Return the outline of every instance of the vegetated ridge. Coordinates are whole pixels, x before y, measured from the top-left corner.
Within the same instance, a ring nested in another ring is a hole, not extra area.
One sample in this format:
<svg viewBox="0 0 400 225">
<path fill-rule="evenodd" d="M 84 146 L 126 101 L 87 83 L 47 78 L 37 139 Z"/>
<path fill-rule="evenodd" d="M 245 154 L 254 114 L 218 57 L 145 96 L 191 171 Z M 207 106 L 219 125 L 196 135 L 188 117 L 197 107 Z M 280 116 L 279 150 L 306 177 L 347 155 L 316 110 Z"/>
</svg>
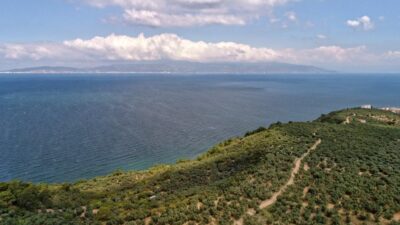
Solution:
<svg viewBox="0 0 400 225">
<path fill-rule="evenodd" d="M 194 160 L 182 160 L 173 165 L 161 165 L 145 171 L 131 172 L 116 172 L 111 175 L 78 182 L 71 184 L 33 184 L 16 181 L 0 184 L 0 224 L 141 224 L 361 224 L 400 224 L 400 115 L 391 112 L 375 109 L 356 109 L 343 110 L 324 115 L 312 122 L 290 122 L 286 124 L 276 123 L 267 128 L 260 128 L 241 137 L 229 139 L 219 144 Z"/>
</svg>

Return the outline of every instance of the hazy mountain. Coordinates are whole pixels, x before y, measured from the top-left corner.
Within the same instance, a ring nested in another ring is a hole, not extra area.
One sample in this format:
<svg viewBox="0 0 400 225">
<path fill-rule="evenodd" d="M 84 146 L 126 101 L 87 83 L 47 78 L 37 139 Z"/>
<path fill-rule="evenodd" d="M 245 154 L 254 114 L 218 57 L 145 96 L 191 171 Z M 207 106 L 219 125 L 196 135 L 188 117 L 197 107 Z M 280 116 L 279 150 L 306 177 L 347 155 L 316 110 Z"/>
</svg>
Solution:
<svg viewBox="0 0 400 225">
<path fill-rule="evenodd" d="M 81 69 L 70 67 L 43 66 L 39 67 L 33 67 L 21 68 L 4 71 L 2 72 L 17 73 L 75 73 L 81 71 Z"/>
<path fill-rule="evenodd" d="M 312 66 L 281 63 L 204 63 L 167 61 L 169 62 L 141 62 L 126 64 L 119 64 L 102 66 L 87 68 L 57 67 L 48 66 L 14 69 L 3 72 L 16 73 L 205 73 L 228 74 L 242 74 L 247 73 L 258 74 L 281 73 L 326 73 L 333 72 L 327 70 Z"/>
</svg>

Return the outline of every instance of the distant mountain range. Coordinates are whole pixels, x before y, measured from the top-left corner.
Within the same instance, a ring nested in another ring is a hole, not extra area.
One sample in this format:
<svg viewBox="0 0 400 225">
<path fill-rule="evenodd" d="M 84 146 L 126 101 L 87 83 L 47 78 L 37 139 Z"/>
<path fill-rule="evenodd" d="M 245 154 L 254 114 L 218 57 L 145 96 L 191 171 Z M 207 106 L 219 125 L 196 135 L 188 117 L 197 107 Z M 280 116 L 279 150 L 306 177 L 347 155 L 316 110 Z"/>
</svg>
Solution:
<svg viewBox="0 0 400 225">
<path fill-rule="evenodd" d="M 330 73 L 334 72 L 313 66 L 280 63 L 207 63 L 185 62 L 145 62 L 125 64 L 121 64 L 102 66 L 87 68 L 60 67 L 52 66 L 48 66 L 24 68 L 15 69 L 4 71 L 2 73 L 38 73 L 42 74 L 63 73 L 170 73 L 193 74 L 254 74 L 288 73 Z"/>
</svg>

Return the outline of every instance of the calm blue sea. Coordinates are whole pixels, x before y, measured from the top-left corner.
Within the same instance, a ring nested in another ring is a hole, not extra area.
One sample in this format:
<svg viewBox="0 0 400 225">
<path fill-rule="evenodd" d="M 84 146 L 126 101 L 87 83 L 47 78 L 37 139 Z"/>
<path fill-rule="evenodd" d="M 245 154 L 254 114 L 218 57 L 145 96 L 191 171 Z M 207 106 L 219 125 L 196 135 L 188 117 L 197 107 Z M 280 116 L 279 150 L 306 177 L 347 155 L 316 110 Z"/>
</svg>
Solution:
<svg viewBox="0 0 400 225">
<path fill-rule="evenodd" d="M 274 121 L 304 121 L 314 119 L 323 113 L 338 109 L 368 104 L 379 106 L 400 106 L 400 76 L 390 75 L 272 75 L 258 76 L 252 75 L 228 76 L 214 75 L 192 76 L 170 75 L 32 75 L 0 75 L 0 182 L 15 179 L 37 182 L 57 182 L 72 181 L 107 174 L 118 169 L 129 170 L 145 169 L 159 163 L 172 163 L 179 159 L 188 159 L 196 157 L 218 142 L 233 136 L 241 135 L 260 126 L 267 126 Z"/>
</svg>

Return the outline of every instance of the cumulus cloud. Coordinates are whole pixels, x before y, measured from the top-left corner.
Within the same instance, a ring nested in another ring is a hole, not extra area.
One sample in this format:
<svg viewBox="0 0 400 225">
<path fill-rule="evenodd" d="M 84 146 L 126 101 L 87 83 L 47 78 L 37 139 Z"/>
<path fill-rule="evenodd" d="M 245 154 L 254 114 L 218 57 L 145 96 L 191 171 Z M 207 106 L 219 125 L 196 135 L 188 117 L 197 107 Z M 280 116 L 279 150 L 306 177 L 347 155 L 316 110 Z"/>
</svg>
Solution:
<svg viewBox="0 0 400 225">
<path fill-rule="evenodd" d="M 97 37 L 87 40 L 78 39 L 64 42 L 65 46 L 75 49 L 77 51 L 92 52 L 96 52 L 98 57 L 104 57 L 109 60 L 161 60 L 165 59 L 176 60 L 182 60 L 203 62 L 212 61 L 210 62 L 221 61 L 261 61 L 276 60 L 279 56 L 274 50 L 266 48 L 255 48 L 248 45 L 231 42 L 224 42 L 210 43 L 201 41 L 196 42 L 182 38 L 174 34 L 163 34 L 150 37 L 145 37 L 142 33 L 137 37 L 112 35 L 105 37 Z"/>
<path fill-rule="evenodd" d="M 281 62 L 313 65 L 333 68 L 338 67 L 352 67 L 366 66 L 389 63 L 398 64 L 400 57 L 400 51 L 391 51 L 380 54 L 370 52 L 366 46 L 344 47 L 333 45 L 307 49 L 276 49 L 261 47 L 255 47 L 245 44 L 233 42 L 214 42 L 194 41 L 186 39 L 174 34 L 163 34 L 147 37 L 142 34 L 135 37 L 114 34 L 104 37 L 96 37 L 89 39 L 82 39 L 68 40 L 61 43 L 12 44 L 0 44 L 0 60 L 20 62 L 34 61 L 61 65 L 66 62 L 79 62 L 83 67 L 85 63 L 123 62 L 153 60 L 176 60 L 200 62 Z"/>
<path fill-rule="evenodd" d="M 252 20 L 260 17 L 269 15 L 273 8 L 295 0 L 144 0 L 84 0 L 86 3 L 95 7 L 103 8 L 109 6 L 114 6 L 119 7 L 122 11 L 121 19 L 127 23 L 151 26 L 156 27 L 174 27 L 197 26 L 213 24 L 228 25 L 243 25 Z M 292 20 L 295 16 L 291 15 Z"/>
<path fill-rule="evenodd" d="M 355 28 L 362 29 L 366 31 L 371 30 L 374 28 L 374 24 L 371 19 L 371 18 L 367 16 L 363 16 L 363 17 L 358 18 L 354 20 L 347 20 L 346 24 L 350 27 Z"/>
<path fill-rule="evenodd" d="M 34 46 L 36 45 L 28 46 L 30 45 L 12 44 L 7 44 L 5 45 L 4 45 L 1 51 L 4 55 L 4 58 L 9 59 L 19 59 L 28 58 L 36 60 L 52 55 L 52 53 L 51 49 L 44 45 L 40 45 Z"/>
<path fill-rule="evenodd" d="M 0 44 L 0 59 L 9 60 L 21 61 L 26 60 L 40 61 L 41 60 L 52 60 L 67 61 L 77 59 L 81 60 L 88 59 L 87 55 L 83 54 L 72 49 L 67 47 L 60 43 L 33 43 L 23 44 Z"/>
</svg>

